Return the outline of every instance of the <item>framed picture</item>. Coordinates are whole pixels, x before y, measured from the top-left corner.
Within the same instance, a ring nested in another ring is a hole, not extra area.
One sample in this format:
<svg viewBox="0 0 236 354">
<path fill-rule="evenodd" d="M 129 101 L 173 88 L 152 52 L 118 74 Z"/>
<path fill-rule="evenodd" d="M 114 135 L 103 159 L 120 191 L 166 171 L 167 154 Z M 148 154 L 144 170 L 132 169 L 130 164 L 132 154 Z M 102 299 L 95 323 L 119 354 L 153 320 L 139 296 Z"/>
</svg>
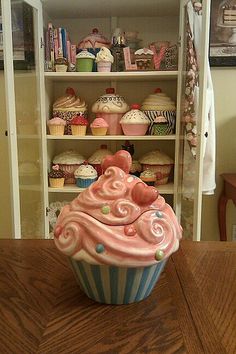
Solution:
<svg viewBox="0 0 236 354">
<path fill-rule="evenodd" d="M 209 56 L 210 66 L 236 66 L 236 6 L 230 4 L 230 1 L 212 0 L 211 3 L 211 12 L 210 35 Z"/>
<path fill-rule="evenodd" d="M 34 68 L 34 44 L 33 21 L 33 10 L 31 6 L 22 1 L 16 1 L 12 3 L 12 30 L 13 50 L 14 68 L 17 70 L 26 70 Z M 3 54 L 3 37 L 2 18 L 0 15 L 0 69 L 3 69 L 4 65 Z"/>
</svg>

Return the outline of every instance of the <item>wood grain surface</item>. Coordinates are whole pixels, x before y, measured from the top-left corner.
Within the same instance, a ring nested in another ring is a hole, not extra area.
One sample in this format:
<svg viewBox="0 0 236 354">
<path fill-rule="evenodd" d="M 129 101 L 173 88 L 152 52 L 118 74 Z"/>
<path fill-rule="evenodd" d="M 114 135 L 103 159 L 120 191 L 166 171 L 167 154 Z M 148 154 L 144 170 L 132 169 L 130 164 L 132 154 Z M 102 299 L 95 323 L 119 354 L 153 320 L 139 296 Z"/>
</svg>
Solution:
<svg viewBox="0 0 236 354">
<path fill-rule="evenodd" d="M 182 242 L 180 250 L 169 260 L 167 266 L 153 292 L 146 300 L 128 305 L 104 305 L 98 304 L 87 298 L 78 287 L 67 259 L 56 250 L 53 241 L 43 240 L 0 240 L 0 354 L 29 354 L 39 353 L 43 354 L 76 353 L 90 354 L 97 353 L 117 354 L 140 353 L 156 354 L 161 353 L 210 353 L 215 354 L 236 353 L 235 282 L 236 258 L 236 245 L 232 243 Z"/>
</svg>

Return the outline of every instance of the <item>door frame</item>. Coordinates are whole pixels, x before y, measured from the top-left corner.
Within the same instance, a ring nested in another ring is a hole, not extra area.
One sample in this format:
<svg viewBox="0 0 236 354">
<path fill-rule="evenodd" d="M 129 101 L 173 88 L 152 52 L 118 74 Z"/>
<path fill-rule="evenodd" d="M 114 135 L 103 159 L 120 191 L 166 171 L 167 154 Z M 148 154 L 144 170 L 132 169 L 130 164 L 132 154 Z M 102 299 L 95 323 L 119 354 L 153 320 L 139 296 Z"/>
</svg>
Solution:
<svg viewBox="0 0 236 354">
<path fill-rule="evenodd" d="M 5 86 L 6 108 L 7 124 L 9 144 L 10 174 L 11 205 L 12 213 L 12 226 L 13 238 L 17 239 L 21 239 L 21 226 L 20 203 L 19 178 L 18 163 L 17 129 L 16 124 L 16 115 L 15 92 L 14 77 L 13 54 L 12 27 L 11 8 L 11 1 L 1 1 L 2 15 L 3 36 L 4 56 L 4 70 Z M 34 8 L 37 12 L 37 31 L 38 39 L 36 44 L 39 55 L 39 92 L 41 96 L 43 93 L 43 86 L 44 82 L 43 71 L 42 49 L 40 46 L 40 40 L 42 37 L 42 5 L 40 0 L 24 0 L 24 2 Z M 45 206 L 45 186 L 43 186 L 43 192 L 44 208 Z M 42 114 L 43 110 L 42 103 L 42 99 L 40 99 L 40 109 Z M 41 162 L 44 166 L 44 161 Z M 42 156 L 44 156 L 43 151 L 42 152 Z M 45 224 L 44 226 L 44 232 L 45 230 Z"/>
</svg>

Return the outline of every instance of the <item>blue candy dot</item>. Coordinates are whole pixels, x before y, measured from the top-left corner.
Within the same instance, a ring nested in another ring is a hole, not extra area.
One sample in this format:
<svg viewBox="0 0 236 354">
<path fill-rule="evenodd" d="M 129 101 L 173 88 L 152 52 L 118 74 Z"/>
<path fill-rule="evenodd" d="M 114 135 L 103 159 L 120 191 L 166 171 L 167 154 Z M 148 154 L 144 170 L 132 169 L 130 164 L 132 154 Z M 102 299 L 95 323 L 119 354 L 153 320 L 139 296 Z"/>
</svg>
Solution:
<svg viewBox="0 0 236 354">
<path fill-rule="evenodd" d="M 157 211 L 156 214 L 157 217 L 162 218 L 163 216 L 163 214 L 159 211 Z"/>
<path fill-rule="evenodd" d="M 97 244 L 96 247 L 96 252 L 99 253 L 103 253 L 105 249 L 105 248 L 103 244 Z"/>
</svg>

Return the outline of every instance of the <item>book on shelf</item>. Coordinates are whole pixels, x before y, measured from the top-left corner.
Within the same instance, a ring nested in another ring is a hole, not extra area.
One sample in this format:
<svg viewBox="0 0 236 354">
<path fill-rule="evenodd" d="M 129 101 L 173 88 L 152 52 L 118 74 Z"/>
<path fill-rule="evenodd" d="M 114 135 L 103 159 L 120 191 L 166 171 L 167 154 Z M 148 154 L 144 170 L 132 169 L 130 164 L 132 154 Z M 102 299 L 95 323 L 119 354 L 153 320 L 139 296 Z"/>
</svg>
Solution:
<svg viewBox="0 0 236 354">
<path fill-rule="evenodd" d="M 76 45 L 72 44 L 70 40 L 69 32 L 65 28 L 61 27 L 55 28 L 53 27 L 52 23 L 48 23 L 47 31 L 46 29 L 45 34 L 45 71 L 55 71 L 55 62 L 59 57 L 59 53 L 63 53 L 63 58 L 67 59 L 68 65 L 68 71 L 75 71 L 76 49 Z"/>
</svg>

